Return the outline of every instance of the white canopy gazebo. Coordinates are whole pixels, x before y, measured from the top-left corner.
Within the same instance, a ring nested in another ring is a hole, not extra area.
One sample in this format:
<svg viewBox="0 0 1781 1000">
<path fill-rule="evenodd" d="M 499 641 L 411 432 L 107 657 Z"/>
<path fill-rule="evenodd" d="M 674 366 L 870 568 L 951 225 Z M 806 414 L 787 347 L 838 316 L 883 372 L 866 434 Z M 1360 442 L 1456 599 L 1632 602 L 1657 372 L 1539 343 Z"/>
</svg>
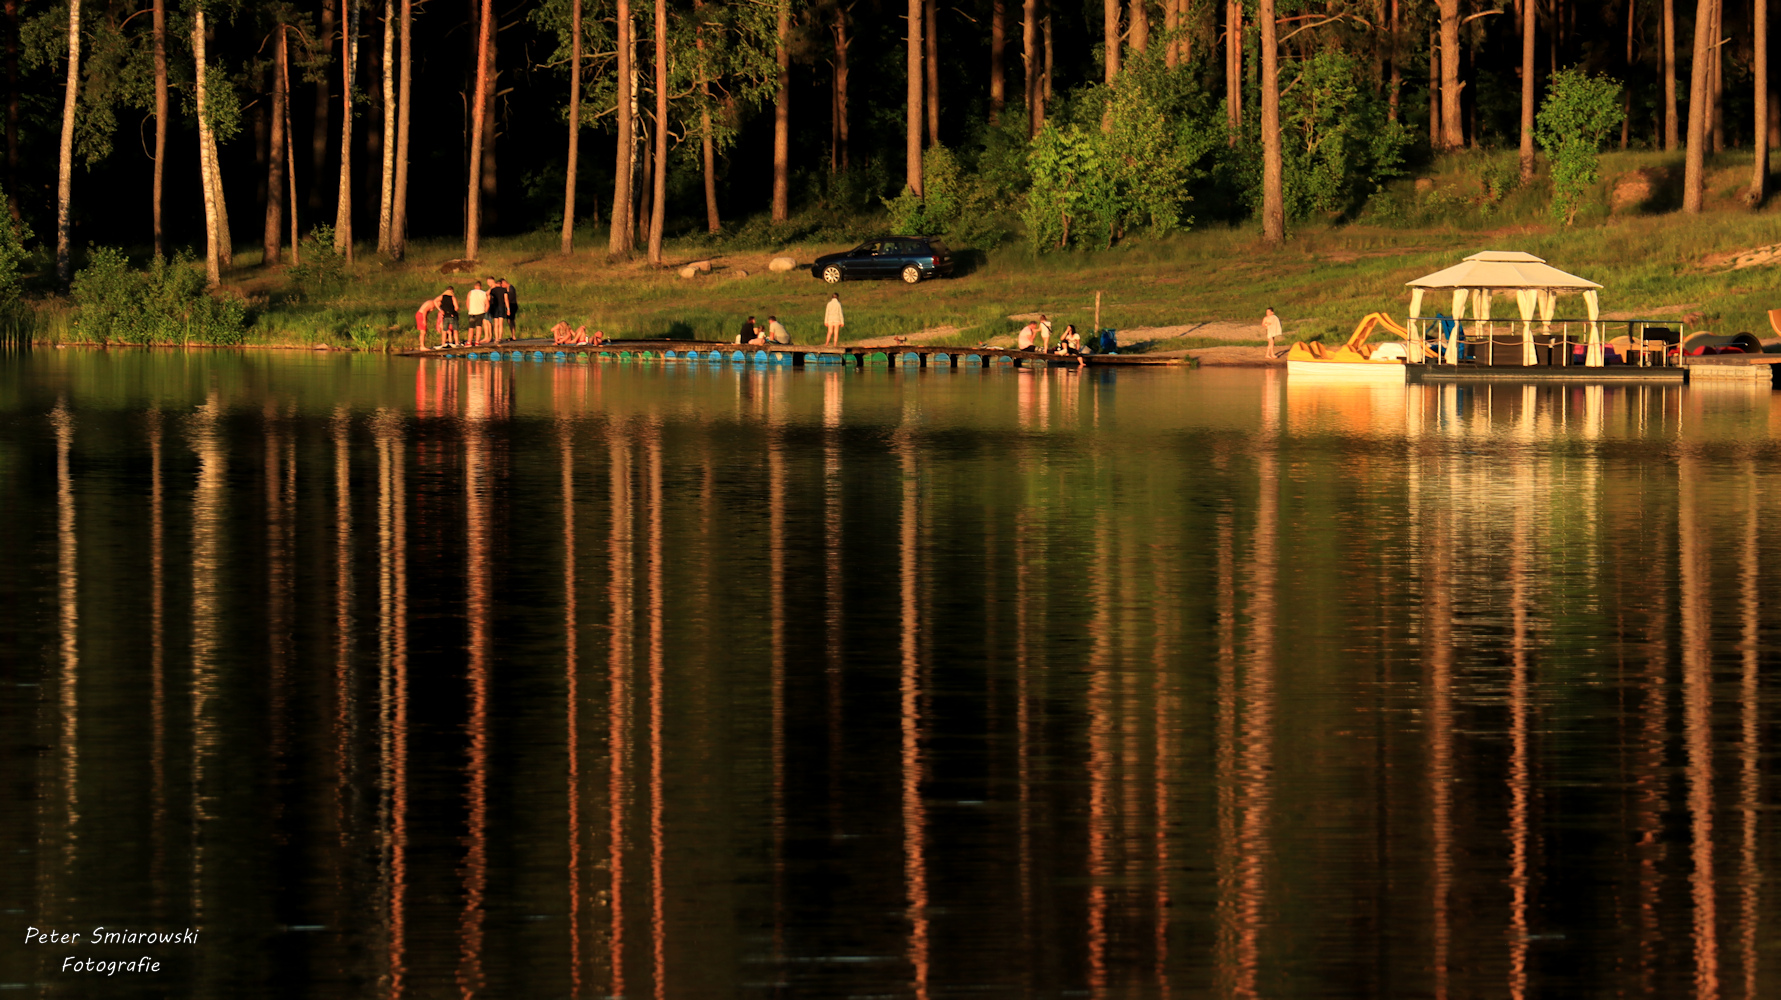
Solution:
<svg viewBox="0 0 1781 1000">
<path fill-rule="evenodd" d="M 1554 268 L 1532 254 L 1509 251 L 1486 251 L 1466 257 L 1462 263 L 1406 283 L 1412 291 L 1409 313 L 1411 330 L 1418 331 L 1424 292 L 1451 290 L 1454 325 L 1444 338 L 1443 360 L 1450 365 L 1459 363 L 1459 328 L 1471 301 L 1474 320 L 1489 322 L 1492 292 L 1514 294 L 1521 318 L 1523 366 L 1536 365 L 1532 326 L 1537 308 L 1541 321 L 1549 324 L 1554 316 L 1557 297 L 1563 293 L 1582 293 L 1587 309 L 1589 328 L 1585 366 L 1598 367 L 1604 364 L 1599 309 L 1599 284 Z"/>
</svg>

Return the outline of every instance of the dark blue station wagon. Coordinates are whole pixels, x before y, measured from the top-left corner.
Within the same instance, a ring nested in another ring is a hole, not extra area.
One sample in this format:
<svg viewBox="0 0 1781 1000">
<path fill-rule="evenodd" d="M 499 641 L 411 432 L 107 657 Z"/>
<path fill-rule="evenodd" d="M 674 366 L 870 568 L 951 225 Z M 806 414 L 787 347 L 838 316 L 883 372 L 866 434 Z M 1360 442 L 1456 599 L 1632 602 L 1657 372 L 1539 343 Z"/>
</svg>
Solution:
<svg viewBox="0 0 1781 1000">
<path fill-rule="evenodd" d="M 873 239 L 850 251 L 819 257 L 811 267 L 811 275 L 832 284 L 847 280 L 876 279 L 899 279 L 911 285 L 934 276 L 949 277 L 953 272 L 953 260 L 944 243 L 937 237 L 892 236 Z"/>
</svg>

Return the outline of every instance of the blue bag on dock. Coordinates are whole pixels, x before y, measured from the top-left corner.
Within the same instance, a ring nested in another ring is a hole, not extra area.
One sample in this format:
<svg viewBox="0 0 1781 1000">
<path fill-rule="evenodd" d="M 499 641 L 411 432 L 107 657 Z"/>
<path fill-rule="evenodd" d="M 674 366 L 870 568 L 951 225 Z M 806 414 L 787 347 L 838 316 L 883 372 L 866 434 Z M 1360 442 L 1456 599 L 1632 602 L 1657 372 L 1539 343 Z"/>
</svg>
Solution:
<svg viewBox="0 0 1781 1000">
<path fill-rule="evenodd" d="M 1116 328 L 1104 328 L 1098 331 L 1098 343 L 1096 351 L 1101 354 L 1116 354 L 1118 348 Z"/>
</svg>

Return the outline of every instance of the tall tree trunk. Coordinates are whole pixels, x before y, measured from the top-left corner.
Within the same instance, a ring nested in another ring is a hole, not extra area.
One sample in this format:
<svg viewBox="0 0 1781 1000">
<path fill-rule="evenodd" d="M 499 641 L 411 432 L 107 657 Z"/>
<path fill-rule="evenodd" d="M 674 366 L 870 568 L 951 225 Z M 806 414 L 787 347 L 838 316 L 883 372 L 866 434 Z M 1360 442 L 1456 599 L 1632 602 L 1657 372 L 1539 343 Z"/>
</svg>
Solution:
<svg viewBox="0 0 1781 1000">
<path fill-rule="evenodd" d="M 1400 0 L 1390 0 L 1389 30 L 1390 34 L 1389 49 L 1388 120 L 1394 123 L 1399 121 L 1402 83 L 1400 48 L 1401 36 L 1400 11 Z"/>
<path fill-rule="evenodd" d="M 1043 63 L 1040 82 L 1039 101 L 1041 120 L 1045 117 L 1046 109 L 1053 96 L 1054 61 L 1053 26 L 1051 11 L 1048 2 L 1046 11 L 1040 21 L 1040 29 L 1043 41 Z"/>
<path fill-rule="evenodd" d="M 1636 21 L 1636 0 L 1627 0 L 1627 22 L 1626 26 L 1624 78 L 1630 81 L 1635 73 L 1634 59 L 1634 41 Z M 1632 88 L 1628 85 L 1624 90 L 1624 101 L 1622 131 L 1620 147 L 1623 151 L 1630 147 L 1630 133 L 1633 114 Z"/>
<path fill-rule="evenodd" d="M 1710 85 L 1713 12 L 1714 0 L 1697 0 L 1692 60 L 1683 193 L 1683 212 L 1696 215 L 1702 211 L 1704 198 L 1704 171 L 1710 112 L 1709 89 Z"/>
<path fill-rule="evenodd" d="M 331 104 L 329 74 L 324 71 L 316 74 L 311 156 L 312 160 L 312 173 L 308 190 L 308 209 L 312 217 L 312 225 L 317 223 L 322 216 L 324 200 L 323 190 L 329 140 L 329 111 Z M 331 53 L 335 30 L 334 9 L 330 0 L 322 0 L 318 44 L 325 53 Z"/>
<path fill-rule="evenodd" d="M 1535 56 L 1536 0 L 1522 0 L 1521 49 L 1521 108 L 1519 164 L 1521 182 L 1525 183 L 1533 178 L 1536 168 L 1534 142 L 1535 110 L 1534 102 L 1535 80 L 1534 60 Z"/>
<path fill-rule="evenodd" d="M 1039 48 L 1037 5 L 1038 0 L 1023 0 L 1022 40 L 1023 44 L 1023 61 L 1025 76 L 1025 100 L 1029 121 L 1029 136 L 1037 136 L 1043 125 L 1043 117 L 1040 111 L 1040 74 L 1043 58 Z"/>
<path fill-rule="evenodd" d="M 789 219 L 789 177 L 790 49 L 791 9 L 789 0 L 779 0 L 778 7 L 775 48 L 777 85 L 774 107 L 774 131 L 771 217 L 774 222 L 782 222 Z"/>
<path fill-rule="evenodd" d="M 288 41 L 288 26 L 280 40 L 286 43 L 280 85 L 286 96 L 284 107 L 285 156 L 286 162 L 286 188 L 288 195 L 289 212 L 290 262 L 294 266 L 300 263 L 300 233 L 295 164 L 295 134 L 291 112 Z"/>
<path fill-rule="evenodd" d="M 399 88 L 397 102 L 396 152 L 392 214 L 390 256 L 396 260 L 404 260 L 406 252 L 411 103 L 412 63 L 412 0 L 401 0 Z"/>
<path fill-rule="evenodd" d="M 1239 141 L 1242 121 L 1243 103 L 1242 78 L 1243 40 L 1242 4 L 1236 0 L 1228 0 L 1225 4 L 1225 77 L 1227 124 L 1230 132 L 1229 143 L 1234 147 Z"/>
<path fill-rule="evenodd" d="M 836 160 L 835 166 L 841 171 L 847 171 L 850 166 L 849 154 L 850 138 L 849 69 L 848 58 L 851 40 L 847 33 L 846 8 L 838 5 L 834 24 L 835 56 L 833 63 L 834 111 L 835 120 L 834 149 Z M 715 193 L 712 197 L 713 213 L 715 210 Z"/>
<path fill-rule="evenodd" d="M 339 159 L 339 177 L 334 234 L 334 247 L 337 252 L 343 252 L 349 264 L 353 257 L 353 240 L 352 217 L 353 213 L 352 180 L 352 91 L 357 50 L 359 0 L 340 0 L 343 32 L 342 46 L 343 118 Z"/>
<path fill-rule="evenodd" d="M 263 216 L 268 198 L 267 183 L 268 179 L 270 144 L 269 100 L 256 100 L 251 102 L 247 110 L 251 112 L 254 152 L 254 168 L 252 172 L 255 184 L 254 206 Z M 259 73 L 265 74 L 270 72 L 269 66 L 260 66 Z M 269 97 L 272 86 L 266 85 L 263 92 Z"/>
<path fill-rule="evenodd" d="M 1722 42 L 1723 0 L 1716 0 L 1713 4 L 1712 27 L 1710 35 L 1710 57 L 1711 61 L 1710 94 L 1711 150 L 1715 153 L 1722 152 L 1726 145 L 1725 136 L 1723 97 L 1724 85 L 1724 46 Z"/>
<path fill-rule="evenodd" d="M 81 48 L 81 0 L 69 0 L 67 64 L 61 135 L 60 139 L 58 180 L 56 274 L 61 285 L 66 286 L 71 282 L 71 200 L 73 143 L 78 95 Z"/>
<path fill-rule="evenodd" d="M 1760 206 L 1766 197 L 1766 181 L 1769 168 L 1769 140 L 1768 21 L 1767 0 L 1754 0 L 1753 13 L 1753 80 L 1754 96 L 1753 133 L 1754 160 L 1751 185 L 1747 199 L 1752 208 Z"/>
<path fill-rule="evenodd" d="M 1145 0 L 1129 0 L 1128 8 L 1129 40 L 1134 52 L 1141 53 L 1147 52 L 1149 36 L 1149 23 Z"/>
<path fill-rule="evenodd" d="M 1679 119 L 1677 89 L 1676 30 L 1674 4 L 1675 0 L 1663 0 L 1662 12 L 1664 44 L 1663 62 L 1664 124 L 1663 145 L 1664 151 L 1675 151 L 1679 141 Z"/>
<path fill-rule="evenodd" d="M 169 107 L 169 94 L 166 55 L 166 25 L 164 0 L 154 0 L 152 11 L 152 39 L 154 66 L 155 106 L 155 145 L 151 199 L 152 205 L 154 254 L 164 256 L 166 252 L 163 224 L 163 183 Z M 16 59 L 9 49 L 9 74 L 12 79 L 14 97 L 8 124 L 9 186 L 8 193 L 9 202 L 16 206 L 11 188 L 10 165 L 16 158 Z M 16 0 L 9 0 L 9 10 L 16 12 Z"/>
<path fill-rule="evenodd" d="M 484 127 L 482 148 L 481 189 L 482 193 L 481 214 L 482 228 L 489 229 L 497 225 L 500 219 L 498 192 L 498 154 L 502 135 L 496 110 L 496 95 L 500 94 L 499 43 L 499 18 L 491 25 L 486 57 L 488 76 L 484 109 Z"/>
<path fill-rule="evenodd" d="M 906 187 L 917 197 L 923 196 L 922 149 L 923 105 L 924 89 L 922 70 L 923 46 L 923 0 L 908 0 L 906 18 L 907 23 L 906 80 Z"/>
<path fill-rule="evenodd" d="M 1282 151 L 1279 123 L 1278 46 L 1274 0 L 1260 0 L 1257 16 L 1259 30 L 1261 91 L 1260 126 L 1263 149 L 1262 186 L 1263 190 L 1262 209 L 1263 240 L 1277 246 L 1285 240 Z"/>
<path fill-rule="evenodd" d="M 1442 134 L 1439 148 L 1449 150 L 1463 148 L 1464 140 L 1460 85 L 1459 0 L 1438 0 L 1441 50 L 1441 68 Z"/>
<path fill-rule="evenodd" d="M 1439 63 L 1440 59 L 1440 45 L 1438 30 L 1430 32 L 1430 54 L 1428 62 L 1428 79 L 1427 84 L 1428 104 L 1429 140 L 1432 149 L 1439 149 L 1442 135 Z"/>
<path fill-rule="evenodd" d="M 643 228 L 646 223 L 643 208 L 647 200 L 648 179 L 647 146 L 648 135 L 641 109 L 641 83 L 637 45 L 637 33 L 633 23 L 627 31 L 627 47 L 629 51 L 630 100 L 628 105 L 632 126 L 631 132 L 633 152 L 631 161 L 633 172 L 629 190 L 632 194 L 632 201 L 628 208 L 626 238 L 627 252 L 633 250 L 646 235 Z"/>
<path fill-rule="evenodd" d="M 476 79 L 470 116 L 472 133 L 469 154 L 469 173 L 466 202 L 465 259 L 474 260 L 478 257 L 482 214 L 482 153 L 485 140 L 485 125 L 490 86 L 488 53 L 493 19 L 491 0 L 480 0 L 476 56 Z"/>
<path fill-rule="evenodd" d="M 1103 0 L 1104 72 L 1104 82 L 1111 84 L 1120 71 L 1121 59 L 1120 0 Z"/>
<path fill-rule="evenodd" d="M 616 49 L 617 56 L 615 116 L 617 128 L 616 157 L 613 204 L 610 222 L 609 255 L 629 254 L 632 248 L 630 237 L 632 193 L 631 184 L 634 168 L 635 146 L 633 132 L 633 118 L 629 111 L 634 101 L 630 37 L 633 29 L 629 0 L 616 0 Z"/>
<path fill-rule="evenodd" d="M 700 21 L 695 31 L 696 49 L 699 69 L 701 140 L 701 164 L 708 233 L 721 233 L 721 221 L 718 208 L 716 183 L 715 138 L 712 132 L 711 96 L 701 0 L 695 0 L 695 17 Z M 845 168 L 846 113 L 845 108 L 845 12 L 838 6 L 836 23 L 838 63 L 836 69 L 837 133 L 842 167 Z"/>
<path fill-rule="evenodd" d="M 18 188 L 19 143 L 18 138 L 19 107 L 18 54 L 19 28 L 19 0 L 3 0 L 6 20 L 6 68 L 8 91 L 6 118 L 6 195 L 8 211 L 15 223 L 22 221 L 17 192 Z M 164 119 L 163 114 L 158 116 L 158 121 Z"/>
<path fill-rule="evenodd" d="M 939 64 L 937 34 L 937 0 L 926 0 L 924 16 L 925 20 L 924 41 L 926 54 L 925 63 L 926 90 L 925 101 L 929 146 L 940 146 L 939 129 Z"/>
<path fill-rule="evenodd" d="M 385 255 L 391 255 L 393 244 L 394 204 L 394 180 L 396 153 L 396 48 L 395 41 L 398 28 L 394 0 L 384 0 L 384 21 L 382 62 L 383 105 L 378 252 Z"/>
<path fill-rule="evenodd" d="M 192 40 L 195 62 L 194 94 L 198 122 L 200 165 L 206 223 L 206 266 L 208 282 L 212 288 L 219 284 L 221 276 L 219 206 L 217 202 L 216 164 L 211 126 L 208 117 L 208 91 L 205 17 L 203 6 L 195 8 Z"/>
<path fill-rule="evenodd" d="M 1181 41 L 1178 35 L 1184 25 L 1180 13 L 1180 6 L 1177 0 L 1165 0 L 1165 32 L 1169 39 L 1165 49 L 1165 64 L 1168 69 L 1175 69 L 1181 64 Z"/>
<path fill-rule="evenodd" d="M 665 190 L 667 143 L 668 89 L 668 63 L 666 7 L 666 0 L 655 0 L 655 53 L 654 80 L 655 84 L 654 177 L 649 251 L 651 263 L 659 267 L 663 262 L 663 245 L 665 218 Z"/>
<path fill-rule="evenodd" d="M 271 88 L 270 131 L 267 153 L 266 200 L 262 246 L 262 266 L 274 266 L 280 262 L 284 226 L 283 211 L 286 182 L 284 172 L 287 156 L 285 127 L 288 97 L 285 87 L 288 54 L 285 25 L 280 21 L 275 27 Z"/>
<path fill-rule="evenodd" d="M 578 167 L 582 78 L 582 0 L 571 0 L 571 65 L 568 122 L 569 127 L 564 208 L 560 252 L 565 257 L 573 253 L 573 235 Z M 703 44 L 702 39 L 699 45 L 702 59 Z"/>
<path fill-rule="evenodd" d="M 1004 62 L 1006 41 L 1005 36 L 1006 6 L 1005 0 L 992 0 L 990 30 L 990 99 L 989 122 L 992 126 L 999 124 L 1000 115 L 1006 103 Z"/>
<path fill-rule="evenodd" d="M 643 123 L 641 130 L 642 145 L 641 170 L 641 180 L 637 210 L 637 241 L 649 246 L 652 231 L 650 227 L 653 213 L 654 173 L 655 160 L 653 138 L 655 134 L 648 123 Z"/>
</svg>

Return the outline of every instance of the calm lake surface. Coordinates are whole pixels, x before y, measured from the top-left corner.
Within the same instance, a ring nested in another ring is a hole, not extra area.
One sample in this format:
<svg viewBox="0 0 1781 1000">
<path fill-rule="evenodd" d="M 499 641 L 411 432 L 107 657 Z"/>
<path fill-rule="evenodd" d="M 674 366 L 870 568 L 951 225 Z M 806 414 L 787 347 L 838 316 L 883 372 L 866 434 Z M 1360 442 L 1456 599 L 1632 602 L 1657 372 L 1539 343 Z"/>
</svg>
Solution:
<svg viewBox="0 0 1781 1000">
<path fill-rule="evenodd" d="M 917 370 L 456 361 L 268 353 L 41 350 L 0 359 L 0 988 L 54 997 L 1749 997 L 1781 995 L 1775 755 L 1781 541 L 1759 530 L 1781 503 L 1777 410 L 1768 392 L 1674 387 L 1354 387 L 1293 382 L 1280 372 Z M 200 932 L 196 944 L 90 944 L 94 929 Z M 63 972 L 64 961 L 146 957 L 159 972 Z M 24 944 L 30 928 L 83 933 L 79 944 Z"/>
</svg>

